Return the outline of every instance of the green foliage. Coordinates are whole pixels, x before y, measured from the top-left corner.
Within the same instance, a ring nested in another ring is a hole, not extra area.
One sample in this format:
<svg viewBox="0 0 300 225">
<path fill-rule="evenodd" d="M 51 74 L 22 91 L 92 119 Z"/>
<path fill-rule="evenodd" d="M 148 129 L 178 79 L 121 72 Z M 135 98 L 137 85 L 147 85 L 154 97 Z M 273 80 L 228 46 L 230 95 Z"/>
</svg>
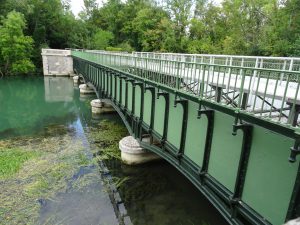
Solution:
<svg viewBox="0 0 300 225">
<path fill-rule="evenodd" d="M 4 75 L 18 74 L 20 73 L 25 74 L 33 71 L 35 67 L 30 59 L 33 48 L 33 40 L 31 37 L 23 35 L 23 30 L 25 29 L 26 25 L 24 17 L 22 14 L 14 11 L 12 11 L 2 20 L 2 24 L 0 27 L 0 70 Z"/>
<path fill-rule="evenodd" d="M 43 67 L 40 53 L 42 46 L 61 49 L 70 48 L 121 50 L 129 52 L 136 51 L 175 52 L 218 54 L 229 54 L 291 56 L 299 56 L 300 18 L 300 7 L 299 0 L 278 1 L 274 0 L 224 0 L 219 6 L 208 0 L 191 1 L 181 0 L 168 0 L 163 2 L 151 0 L 109 0 L 100 6 L 93 0 L 84 0 L 84 8 L 77 18 L 70 12 L 70 0 L 0 0 L 1 7 L 0 12 L 7 19 L 2 19 L 0 49 L 1 47 L 0 73 L 10 74 L 27 73 L 34 69 L 32 61 L 37 68 Z M 8 30 L 16 33 L 17 38 L 13 38 Z"/>
<path fill-rule="evenodd" d="M 92 49 L 103 50 L 107 48 L 110 44 L 113 38 L 113 34 L 111 32 L 107 31 L 105 31 L 100 29 L 93 35 L 92 40 L 91 47 Z"/>
<path fill-rule="evenodd" d="M 108 51 L 119 52 L 123 51 L 122 50 L 122 48 L 114 47 L 108 47 L 104 50 Z"/>
<path fill-rule="evenodd" d="M 26 151 L 19 149 L 10 149 L 0 148 L 0 179 L 3 178 L 11 176 L 18 172 L 23 164 L 23 163 L 32 158 L 38 156 L 37 152 L 30 151 Z"/>
<path fill-rule="evenodd" d="M 300 37 L 298 37 L 298 38 L 295 42 L 294 46 L 293 47 L 293 55 L 298 56 L 300 56 Z"/>
<path fill-rule="evenodd" d="M 124 42 L 122 43 L 118 45 L 117 44 L 117 48 L 121 49 L 121 51 L 128 52 L 129 52 L 129 53 L 134 51 L 133 47 L 127 42 Z"/>
</svg>

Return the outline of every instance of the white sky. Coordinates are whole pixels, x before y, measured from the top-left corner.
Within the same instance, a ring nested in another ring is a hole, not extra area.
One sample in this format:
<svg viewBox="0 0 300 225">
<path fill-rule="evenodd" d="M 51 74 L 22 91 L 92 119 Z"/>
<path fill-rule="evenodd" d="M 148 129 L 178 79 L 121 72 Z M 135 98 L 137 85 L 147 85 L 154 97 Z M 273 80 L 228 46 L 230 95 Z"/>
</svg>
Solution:
<svg viewBox="0 0 300 225">
<path fill-rule="evenodd" d="M 74 14 L 75 15 L 77 16 L 78 14 L 82 9 L 84 5 L 83 2 L 83 0 L 71 0 L 71 9 Z M 98 4 L 100 5 L 102 4 L 102 0 L 97 0 Z"/>
</svg>

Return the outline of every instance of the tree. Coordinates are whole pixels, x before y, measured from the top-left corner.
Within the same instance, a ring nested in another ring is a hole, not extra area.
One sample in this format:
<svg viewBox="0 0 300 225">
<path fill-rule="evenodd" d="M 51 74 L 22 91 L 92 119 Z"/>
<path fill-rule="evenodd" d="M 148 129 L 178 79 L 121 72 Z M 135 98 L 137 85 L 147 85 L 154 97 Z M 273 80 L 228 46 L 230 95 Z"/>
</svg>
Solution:
<svg viewBox="0 0 300 225">
<path fill-rule="evenodd" d="M 84 19 L 86 20 L 90 19 L 93 15 L 94 11 L 98 8 L 98 4 L 97 4 L 96 0 L 83 0 L 84 4 L 84 11 L 82 11 L 80 16 Z"/>
<path fill-rule="evenodd" d="M 0 27 L 0 73 L 6 75 L 25 74 L 34 71 L 35 67 L 30 58 L 33 48 L 33 40 L 30 36 L 25 36 L 23 32 L 26 26 L 24 16 L 20 13 L 13 11 L 8 14 L 6 18 L 2 20 L 2 24 Z"/>
<path fill-rule="evenodd" d="M 91 48 L 93 49 L 104 50 L 108 47 L 109 47 L 111 42 L 113 38 L 113 34 L 111 32 L 107 31 L 106 31 L 99 29 L 94 35 L 92 39 Z"/>
<path fill-rule="evenodd" d="M 140 10 L 135 17 L 132 22 L 133 31 L 137 34 L 140 45 L 143 51 L 160 51 L 162 47 L 163 40 L 164 40 L 163 36 L 166 31 L 161 25 L 163 19 L 165 20 L 169 20 L 167 13 L 161 9 L 157 7 L 152 6 L 147 8 Z"/>
<path fill-rule="evenodd" d="M 177 44 L 177 48 L 176 51 L 178 52 L 182 52 L 186 50 L 185 40 L 186 34 L 187 31 L 190 23 L 191 13 L 191 8 L 193 4 L 193 0 L 166 0 L 167 6 L 168 11 L 171 16 L 171 17 L 175 24 L 175 35 Z"/>
</svg>

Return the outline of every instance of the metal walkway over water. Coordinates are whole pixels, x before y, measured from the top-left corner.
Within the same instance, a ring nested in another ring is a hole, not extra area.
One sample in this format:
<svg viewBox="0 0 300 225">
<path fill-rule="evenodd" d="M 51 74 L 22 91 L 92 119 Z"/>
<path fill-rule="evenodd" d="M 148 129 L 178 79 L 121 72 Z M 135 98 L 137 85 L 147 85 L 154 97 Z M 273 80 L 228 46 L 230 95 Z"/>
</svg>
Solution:
<svg viewBox="0 0 300 225">
<path fill-rule="evenodd" d="M 143 147 L 158 154 L 187 176 L 231 224 L 281 224 L 290 219 L 299 216 L 300 198 L 300 178 L 299 161 L 296 157 L 300 150 L 300 132 L 299 128 L 300 96 L 299 90 L 300 58 L 284 58 L 179 54 L 163 53 L 117 53 L 109 52 L 72 50 L 74 69 L 77 73 L 83 76 L 86 81 L 94 86 L 99 98 L 109 99 L 122 118 L 130 133 L 140 141 Z M 143 140 L 150 137 L 150 143 Z"/>
</svg>

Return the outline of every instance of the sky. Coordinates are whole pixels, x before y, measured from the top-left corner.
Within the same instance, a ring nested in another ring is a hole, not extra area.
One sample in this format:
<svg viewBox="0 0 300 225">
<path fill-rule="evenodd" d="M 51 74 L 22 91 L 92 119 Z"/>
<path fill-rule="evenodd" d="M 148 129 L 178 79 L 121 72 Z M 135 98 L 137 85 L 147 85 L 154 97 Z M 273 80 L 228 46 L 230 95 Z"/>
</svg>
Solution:
<svg viewBox="0 0 300 225">
<path fill-rule="evenodd" d="M 82 10 L 83 6 L 83 0 L 71 0 L 71 9 L 74 14 L 74 15 L 78 15 L 78 13 Z M 99 5 L 102 4 L 102 0 L 97 0 L 97 1 Z"/>
</svg>

